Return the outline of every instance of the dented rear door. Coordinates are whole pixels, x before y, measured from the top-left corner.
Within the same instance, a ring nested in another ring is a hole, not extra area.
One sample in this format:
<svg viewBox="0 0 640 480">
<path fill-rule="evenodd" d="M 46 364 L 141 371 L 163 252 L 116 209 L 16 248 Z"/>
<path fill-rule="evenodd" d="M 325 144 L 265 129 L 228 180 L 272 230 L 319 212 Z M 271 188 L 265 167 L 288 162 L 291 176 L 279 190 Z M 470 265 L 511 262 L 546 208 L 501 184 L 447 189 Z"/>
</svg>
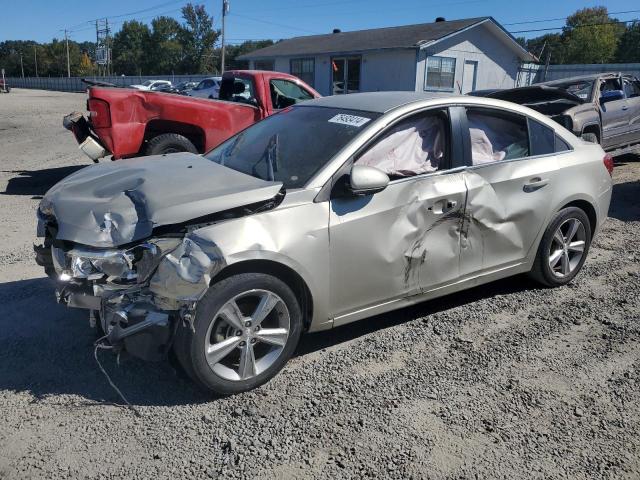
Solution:
<svg viewBox="0 0 640 480">
<path fill-rule="evenodd" d="M 519 158 L 498 160 L 469 166 L 464 174 L 467 191 L 465 219 L 461 234 L 461 276 L 467 276 L 479 273 L 487 273 L 522 263 L 537 245 L 536 240 L 545 227 L 552 212 L 553 190 L 563 186 L 558 184 L 558 162 L 554 153 L 531 155 L 544 150 L 543 139 L 531 131 L 534 124 L 541 128 L 540 124 L 528 119 L 529 152 Z M 554 149 L 552 135 L 548 149 Z"/>
</svg>

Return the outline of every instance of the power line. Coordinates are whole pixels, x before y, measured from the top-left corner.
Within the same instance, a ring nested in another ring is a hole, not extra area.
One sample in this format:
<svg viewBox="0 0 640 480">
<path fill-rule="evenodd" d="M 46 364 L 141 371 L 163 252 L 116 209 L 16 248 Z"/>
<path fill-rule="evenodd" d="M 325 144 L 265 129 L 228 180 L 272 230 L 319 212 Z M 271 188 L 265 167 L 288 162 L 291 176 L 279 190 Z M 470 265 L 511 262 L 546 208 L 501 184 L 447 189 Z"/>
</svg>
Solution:
<svg viewBox="0 0 640 480">
<path fill-rule="evenodd" d="M 548 31 L 562 30 L 566 28 L 566 29 L 571 30 L 579 28 L 591 27 L 600 26 L 620 24 L 626 25 L 628 23 L 632 23 L 640 21 L 638 18 L 630 20 L 624 21 L 614 21 L 597 23 L 589 24 L 584 24 L 573 26 L 567 26 L 550 28 L 534 29 L 528 30 L 510 31 L 509 33 L 513 34 L 520 33 L 528 33 Z"/>
<path fill-rule="evenodd" d="M 321 34 L 316 31 L 312 31 L 288 25 L 278 23 L 265 20 L 259 19 L 244 15 L 235 13 L 230 13 L 229 16 L 244 18 L 252 21 L 281 27 L 282 28 L 286 28 L 292 30 L 296 30 L 301 31 L 306 33 Z"/>
<path fill-rule="evenodd" d="M 527 21 L 523 21 L 507 23 L 502 23 L 503 26 L 521 25 L 525 24 L 542 23 L 552 21 L 557 21 L 566 20 L 570 17 L 562 17 L 547 19 L 542 19 Z M 630 11 L 608 12 L 607 16 L 615 15 L 633 13 L 639 13 L 640 10 L 628 10 Z"/>
</svg>

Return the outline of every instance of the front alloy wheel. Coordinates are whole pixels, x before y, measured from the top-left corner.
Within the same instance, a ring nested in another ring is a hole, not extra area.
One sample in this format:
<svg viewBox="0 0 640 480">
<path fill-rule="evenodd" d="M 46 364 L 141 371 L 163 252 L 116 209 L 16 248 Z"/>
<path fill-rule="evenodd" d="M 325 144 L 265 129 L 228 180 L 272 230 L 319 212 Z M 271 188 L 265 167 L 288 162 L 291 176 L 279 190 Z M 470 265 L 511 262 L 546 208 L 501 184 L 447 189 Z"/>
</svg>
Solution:
<svg viewBox="0 0 640 480">
<path fill-rule="evenodd" d="M 180 325 L 174 343 L 174 349 L 177 358 L 189 376 L 203 387 L 219 395 L 227 395 L 250 390 L 270 380 L 284 365 L 294 352 L 302 330 L 303 321 L 300 306 L 291 288 L 281 280 L 268 274 L 256 273 L 245 273 L 231 276 L 212 285 L 197 306 L 193 329 L 186 325 Z"/>
<path fill-rule="evenodd" d="M 290 315 L 285 303 L 278 295 L 270 291 L 253 289 L 240 294 L 229 300 L 215 315 L 205 337 L 204 347 L 207 361 L 213 372 L 224 379 L 233 381 L 250 379 L 267 370 L 282 353 L 289 337 L 290 323 Z"/>
</svg>

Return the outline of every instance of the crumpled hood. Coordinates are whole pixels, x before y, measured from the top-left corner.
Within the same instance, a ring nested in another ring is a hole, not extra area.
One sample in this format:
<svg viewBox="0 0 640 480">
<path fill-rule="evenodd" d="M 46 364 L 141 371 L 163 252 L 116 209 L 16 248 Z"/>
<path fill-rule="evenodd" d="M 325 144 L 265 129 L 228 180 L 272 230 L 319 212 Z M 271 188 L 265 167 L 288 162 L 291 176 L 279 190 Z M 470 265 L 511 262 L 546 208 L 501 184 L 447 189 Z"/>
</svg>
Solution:
<svg viewBox="0 0 640 480">
<path fill-rule="evenodd" d="M 541 84 L 539 85 L 534 85 L 509 89 L 493 91 L 483 96 L 490 98 L 494 98 L 511 102 L 523 105 L 535 104 L 560 100 L 568 100 L 576 105 L 584 103 L 586 101 L 562 88 Z"/>
<path fill-rule="evenodd" d="M 57 238 L 95 247 L 113 247 L 149 237 L 154 227 L 180 223 L 207 215 L 271 199 L 278 193 L 282 186 L 281 182 L 268 182 L 233 170 L 191 153 L 181 153 L 130 159 L 88 166 L 60 181 L 47 192 L 42 201 L 43 208 L 53 212 L 58 224 Z"/>
</svg>

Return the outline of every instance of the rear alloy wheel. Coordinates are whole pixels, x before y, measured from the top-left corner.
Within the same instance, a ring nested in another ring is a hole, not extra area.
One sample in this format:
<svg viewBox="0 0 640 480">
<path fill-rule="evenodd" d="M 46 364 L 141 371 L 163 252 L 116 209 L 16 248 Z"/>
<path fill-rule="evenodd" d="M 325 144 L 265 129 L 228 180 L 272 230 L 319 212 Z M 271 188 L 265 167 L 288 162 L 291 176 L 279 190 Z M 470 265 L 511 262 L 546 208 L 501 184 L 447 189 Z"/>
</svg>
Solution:
<svg viewBox="0 0 640 480">
<path fill-rule="evenodd" d="M 568 283 L 577 275 L 585 260 L 590 246 L 591 236 L 591 229 L 589 220 L 583 210 L 575 207 L 569 207 L 558 212 L 548 227 L 541 241 L 531 274 L 535 279 L 548 286 L 559 286 Z"/>
<path fill-rule="evenodd" d="M 155 155 L 168 154 L 182 152 L 190 152 L 195 154 L 199 153 L 194 144 L 187 138 L 181 135 L 173 133 L 165 133 L 157 136 L 149 140 L 145 148 L 145 155 Z"/>
<path fill-rule="evenodd" d="M 175 342 L 176 355 L 186 371 L 195 381 L 215 393 L 224 395 L 242 392 L 257 387 L 272 378 L 284 365 L 295 349 L 302 329 L 302 317 L 298 303 L 291 289 L 279 279 L 265 274 L 240 274 L 226 279 L 212 286 L 198 305 L 194 325 L 195 333 L 185 326 L 180 328 Z"/>
</svg>

